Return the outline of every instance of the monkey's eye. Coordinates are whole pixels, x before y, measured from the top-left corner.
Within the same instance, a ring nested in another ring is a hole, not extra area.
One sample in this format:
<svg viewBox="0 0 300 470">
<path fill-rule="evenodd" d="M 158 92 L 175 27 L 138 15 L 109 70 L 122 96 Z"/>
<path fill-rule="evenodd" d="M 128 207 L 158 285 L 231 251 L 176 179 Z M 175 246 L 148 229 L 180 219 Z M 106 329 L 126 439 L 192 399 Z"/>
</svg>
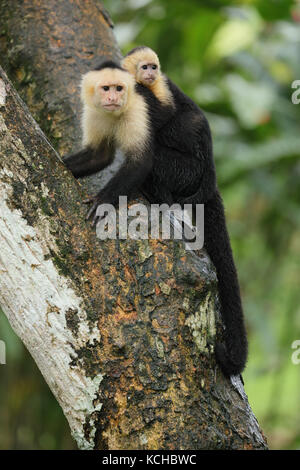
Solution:
<svg viewBox="0 0 300 470">
<path fill-rule="evenodd" d="M 104 86 L 102 87 L 104 91 L 108 91 L 109 90 L 109 86 Z"/>
<path fill-rule="evenodd" d="M 152 65 L 152 69 L 154 70 L 157 69 L 157 65 Z"/>
<path fill-rule="evenodd" d="M 123 86 L 117 86 L 116 89 L 118 92 L 122 91 L 123 90 Z"/>
<path fill-rule="evenodd" d="M 142 68 L 142 69 L 146 70 L 147 69 L 147 65 L 143 65 Z"/>
</svg>

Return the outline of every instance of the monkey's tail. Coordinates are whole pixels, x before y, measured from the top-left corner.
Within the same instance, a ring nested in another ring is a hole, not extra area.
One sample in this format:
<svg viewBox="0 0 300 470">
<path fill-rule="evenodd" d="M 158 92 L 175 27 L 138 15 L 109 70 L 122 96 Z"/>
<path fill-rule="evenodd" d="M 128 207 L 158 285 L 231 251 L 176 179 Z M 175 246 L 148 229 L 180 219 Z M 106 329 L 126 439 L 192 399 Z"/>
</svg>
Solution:
<svg viewBox="0 0 300 470">
<path fill-rule="evenodd" d="M 216 358 L 222 369 L 224 374 L 228 376 L 241 374 L 246 364 L 248 349 L 238 278 L 233 256 L 226 224 L 223 202 L 220 194 L 217 188 L 213 196 L 204 206 L 204 245 L 216 269 L 218 280 L 219 295 L 221 306 L 222 319 L 225 326 L 224 339 L 224 343 L 217 343 L 215 349 Z"/>
</svg>

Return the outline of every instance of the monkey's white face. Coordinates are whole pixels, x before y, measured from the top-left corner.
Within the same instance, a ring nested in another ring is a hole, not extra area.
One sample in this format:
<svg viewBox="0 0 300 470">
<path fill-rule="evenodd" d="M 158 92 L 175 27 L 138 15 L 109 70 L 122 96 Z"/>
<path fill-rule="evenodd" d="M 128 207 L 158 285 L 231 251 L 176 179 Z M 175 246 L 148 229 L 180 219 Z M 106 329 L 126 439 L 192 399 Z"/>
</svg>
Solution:
<svg viewBox="0 0 300 470">
<path fill-rule="evenodd" d="M 102 107 L 105 111 L 112 112 L 119 111 L 126 105 L 127 99 L 127 91 L 126 87 L 124 83 L 115 83 L 111 84 L 110 82 L 101 83 L 97 84 L 95 91 L 95 97 L 96 103 Z"/>
<path fill-rule="evenodd" d="M 105 69 L 98 71 L 90 71 L 83 77 L 82 86 L 82 101 L 87 105 L 98 110 L 117 115 L 123 113 L 126 107 L 130 90 L 134 88 L 134 80 L 127 72 L 111 69 Z"/>
<path fill-rule="evenodd" d="M 138 82 L 148 86 L 153 84 L 157 78 L 159 73 L 159 67 L 157 63 L 156 62 L 142 61 L 138 63 L 137 69 L 137 73 L 136 78 Z"/>
</svg>

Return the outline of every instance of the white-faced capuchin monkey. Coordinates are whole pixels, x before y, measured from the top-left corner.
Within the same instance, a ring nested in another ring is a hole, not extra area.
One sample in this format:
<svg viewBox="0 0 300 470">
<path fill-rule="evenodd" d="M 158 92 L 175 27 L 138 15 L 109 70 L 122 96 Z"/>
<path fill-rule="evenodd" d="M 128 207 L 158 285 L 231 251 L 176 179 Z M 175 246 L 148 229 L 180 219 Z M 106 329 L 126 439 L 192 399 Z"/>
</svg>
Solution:
<svg viewBox="0 0 300 470">
<path fill-rule="evenodd" d="M 93 203 L 87 215 L 87 219 L 93 216 L 93 224 L 97 222 L 96 209 L 100 203 L 116 203 L 120 195 L 130 196 L 131 192 L 141 186 L 146 178 L 150 173 L 153 165 L 154 147 L 154 133 L 163 126 L 175 111 L 174 107 L 171 103 L 163 104 L 145 87 L 138 85 L 132 75 L 112 60 L 104 60 L 99 66 L 83 75 L 81 85 L 81 98 L 83 105 L 82 127 L 83 139 L 82 150 L 64 157 L 63 161 L 73 174 L 77 178 L 93 174 L 103 169 L 113 161 L 117 149 L 121 150 L 125 157 L 123 165 L 102 190 L 95 196 L 85 201 L 87 203 Z"/>
<path fill-rule="evenodd" d="M 184 204 L 204 204 L 204 246 L 216 268 L 223 323 L 225 327 L 224 342 L 215 344 L 216 358 L 226 376 L 236 375 L 242 372 L 246 364 L 248 347 L 238 280 L 225 219 L 223 203 L 217 186 L 210 127 L 201 109 L 169 79 L 161 73 L 159 59 L 155 52 L 147 47 L 142 46 L 129 51 L 121 65 L 134 76 L 140 87 L 149 89 L 164 106 L 173 105 L 169 120 L 156 135 L 153 168 L 143 185 L 144 191 L 152 203 L 173 202 Z"/>
<path fill-rule="evenodd" d="M 99 203 L 108 203 L 115 204 L 118 200 L 119 195 L 130 195 L 131 191 L 140 185 L 151 170 L 153 162 L 153 132 L 148 111 L 148 105 L 142 95 L 136 92 L 134 77 L 113 61 L 104 61 L 100 66 L 84 75 L 82 79 L 81 90 L 81 97 L 83 104 L 82 128 L 83 134 L 83 149 L 78 152 L 63 158 L 64 162 L 76 178 L 92 174 L 106 167 L 114 157 L 116 149 L 120 149 L 125 156 L 124 163 L 118 171 L 102 190 L 95 196 L 84 202 L 93 202 L 86 218 L 93 216 L 94 225 L 97 220 L 95 213 Z"/>
</svg>

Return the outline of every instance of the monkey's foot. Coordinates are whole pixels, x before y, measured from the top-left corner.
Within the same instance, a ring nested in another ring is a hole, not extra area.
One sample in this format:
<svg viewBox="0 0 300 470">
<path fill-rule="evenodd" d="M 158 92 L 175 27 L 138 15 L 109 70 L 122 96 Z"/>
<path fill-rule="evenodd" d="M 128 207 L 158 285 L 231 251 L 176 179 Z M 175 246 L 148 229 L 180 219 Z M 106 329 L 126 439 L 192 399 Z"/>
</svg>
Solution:
<svg viewBox="0 0 300 470">
<path fill-rule="evenodd" d="M 92 205 L 88 212 L 86 216 L 86 220 L 89 220 L 91 217 L 92 219 L 92 225 L 95 226 L 100 218 L 101 217 L 96 214 L 97 209 L 101 202 L 99 197 L 97 196 L 93 196 L 88 198 L 83 201 L 84 204 L 88 204 L 92 203 Z"/>
</svg>

